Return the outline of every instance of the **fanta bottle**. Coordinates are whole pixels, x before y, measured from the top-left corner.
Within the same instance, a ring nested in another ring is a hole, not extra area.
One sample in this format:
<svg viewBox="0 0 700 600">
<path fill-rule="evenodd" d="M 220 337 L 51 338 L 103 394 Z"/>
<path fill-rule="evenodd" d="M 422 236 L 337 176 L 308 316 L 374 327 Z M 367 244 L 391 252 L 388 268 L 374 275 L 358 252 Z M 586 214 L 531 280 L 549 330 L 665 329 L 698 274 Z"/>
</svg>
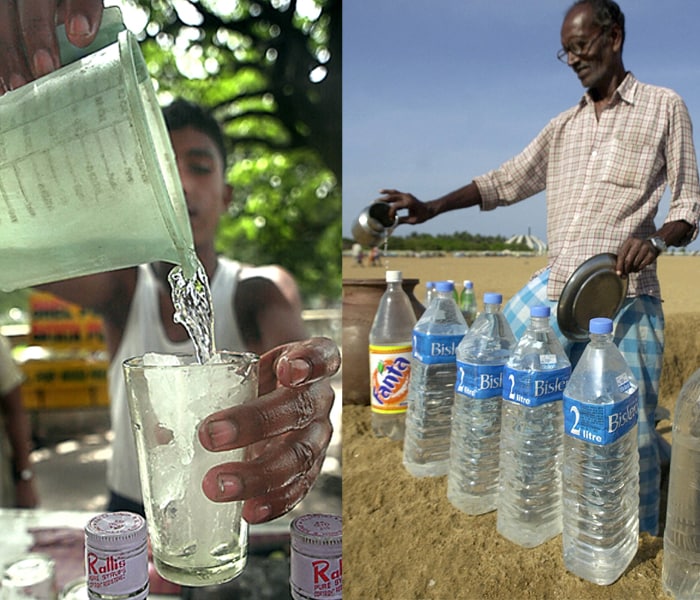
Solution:
<svg viewBox="0 0 700 600">
<path fill-rule="evenodd" d="M 416 322 L 416 317 L 409 298 L 402 288 L 402 271 L 386 271 L 387 288 L 381 299 L 369 334 L 370 380 L 372 430 L 377 437 L 388 437 L 395 440 L 403 440 L 405 417 L 407 404 L 412 346 L 412 329 Z"/>
</svg>

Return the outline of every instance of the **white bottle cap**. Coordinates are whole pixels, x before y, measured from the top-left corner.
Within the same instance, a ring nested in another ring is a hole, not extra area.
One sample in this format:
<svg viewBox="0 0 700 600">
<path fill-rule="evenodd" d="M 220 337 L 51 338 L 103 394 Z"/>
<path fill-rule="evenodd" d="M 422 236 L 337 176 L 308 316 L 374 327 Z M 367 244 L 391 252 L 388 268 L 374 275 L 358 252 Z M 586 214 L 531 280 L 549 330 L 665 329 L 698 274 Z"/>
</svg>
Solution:
<svg viewBox="0 0 700 600">
<path fill-rule="evenodd" d="M 140 515 L 129 512 L 111 512 L 95 516 L 88 522 L 85 528 L 86 542 L 91 548 L 108 549 L 128 549 L 137 548 L 147 542 L 147 530 L 145 520 Z"/>
<path fill-rule="evenodd" d="M 393 282 L 401 282 L 402 280 L 402 272 L 397 270 L 389 270 L 387 271 L 386 272 L 386 282 L 390 283 Z"/>
</svg>

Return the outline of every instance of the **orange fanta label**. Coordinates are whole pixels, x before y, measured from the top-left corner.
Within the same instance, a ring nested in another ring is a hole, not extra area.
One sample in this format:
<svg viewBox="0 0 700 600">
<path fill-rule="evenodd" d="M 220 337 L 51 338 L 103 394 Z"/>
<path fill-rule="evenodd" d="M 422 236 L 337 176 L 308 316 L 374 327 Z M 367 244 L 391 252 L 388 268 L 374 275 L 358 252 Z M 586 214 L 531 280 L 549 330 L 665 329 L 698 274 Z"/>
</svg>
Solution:
<svg viewBox="0 0 700 600">
<path fill-rule="evenodd" d="M 408 391 L 408 384 L 410 375 L 411 345 L 369 345 L 371 400 L 371 411 L 385 414 L 395 414 L 405 412 L 407 407 Z"/>
</svg>

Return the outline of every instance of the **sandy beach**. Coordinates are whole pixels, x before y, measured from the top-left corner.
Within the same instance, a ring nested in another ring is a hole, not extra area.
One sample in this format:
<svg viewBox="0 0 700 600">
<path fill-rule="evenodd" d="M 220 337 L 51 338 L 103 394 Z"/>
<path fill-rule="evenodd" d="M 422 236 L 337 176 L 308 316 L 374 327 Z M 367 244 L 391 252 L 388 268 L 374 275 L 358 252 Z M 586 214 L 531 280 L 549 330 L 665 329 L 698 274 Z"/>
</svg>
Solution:
<svg viewBox="0 0 700 600">
<path fill-rule="evenodd" d="M 641 534 L 637 556 L 619 580 L 608 586 L 597 586 L 566 572 L 561 554 L 561 535 L 534 549 L 523 549 L 496 534 L 496 512 L 475 517 L 458 512 L 446 499 L 446 477 L 419 479 L 411 477 L 401 465 L 401 443 L 373 437 L 369 425 L 369 407 L 345 405 L 343 411 L 344 597 L 351 600 L 471 599 L 636 599 L 667 598 L 661 587 L 663 537 Z M 700 366 L 700 285 L 696 276 L 700 269 L 700 256 L 662 256 L 658 262 L 666 319 L 666 346 L 659 404 L 673 414 L 675 400 L 684 381 Z M 473 280 L 479 300 L 485 291 L 501 292 L 506 300 L 526 282 L 530 275 L 545 264 L 545 257 L 478 257 L 388 258 L 388 268 L 401 270 L 406 278 L 419 278 L 415 296 L 424 300 L 424 281 L 442 279 Z M 343 279 L 383 279 L 384 268 L 354 265 L 349 257 L 343 260 Z M 671 420 L 660 421 L 658 429 L 670 441 Z"/>
</svg>

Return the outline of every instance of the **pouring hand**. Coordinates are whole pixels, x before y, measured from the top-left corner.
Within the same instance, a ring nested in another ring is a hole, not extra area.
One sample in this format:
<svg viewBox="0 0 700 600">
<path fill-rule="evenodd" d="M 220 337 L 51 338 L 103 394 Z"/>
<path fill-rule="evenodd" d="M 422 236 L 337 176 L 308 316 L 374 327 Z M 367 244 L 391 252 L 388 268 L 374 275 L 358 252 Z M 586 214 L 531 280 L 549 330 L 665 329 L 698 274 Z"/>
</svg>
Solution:
<svg viewBox="0 0 700 600">
<path fill-rule="evenodd" d="M 406 223 L 415 225 L 426 221 L 434 216 L 429 209 L 427 204 L 419 200 L 413 195 L 393 189 L 383 189 L 379 192 L 385 195 L 378 200 L 390 204 L 391 208 L 389 214 L 390 218 L 394 219 L 398 210 L 403 209 L 408 209 L 408 215 L 399 216 L 398 224 Z"/>
<path fill-rule="evenodd" d="M 247 447 L 246 459 L 241 462 L 225 463 L 212 468 L 203 478 L 202 487 L 209 499 L 220 502 L 244 500 L 243 516 L 250 523 L 265 522 L 285 514 L 303 499 L 319 475 L 332 432 L 330 416 L 334 395 L 329 379 L 340 367 L 340 356 L 337 346 L 328 338 L 312 338 L 306 341 L 291 343 L 275 348 L 261 357 L 259 395 L 255 400 L 212 415 L 200 426 L 199 437 L 204 448 L 215 451 Z"/>
<path fill-rule="evenodd" d="M 84 47 L 93 41 L 101 21 L 103 8 L 101 0 L 3 0 L 0 4 L 0 95 L 57 69 L 60 65 L 60 61 L 55 29 L 58 24 L 65 23 L 68 40 L 77 47 Z"/>
</svg>

